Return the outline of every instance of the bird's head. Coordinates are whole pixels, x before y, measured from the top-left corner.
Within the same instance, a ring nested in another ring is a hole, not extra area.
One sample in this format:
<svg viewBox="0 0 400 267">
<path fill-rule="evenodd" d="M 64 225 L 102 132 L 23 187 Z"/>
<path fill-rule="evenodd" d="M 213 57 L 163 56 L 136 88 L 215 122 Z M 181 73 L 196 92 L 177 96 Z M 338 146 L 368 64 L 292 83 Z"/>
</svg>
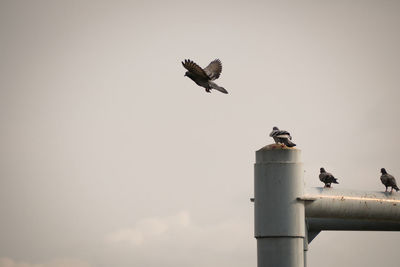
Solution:
<svg viewBox="0 0 400 267">
<path fill-rule="evenodd" d="M 188 71 L 187 71 L 184 76 L 185 76 L 193 80 L 194 82 L 196 79 L 196 75 Z"/>
<path fill-rule="evenodd" d="M 279 128 L 275 126 L 274 128 L 273 126 L 273 130 L 279 130 Z"/>
<path fill-rule="evenodd" d="M 320 173 L 322 173 L 326 172 L 324 168 L 320 168 Z"/>
<path fill-rule="evenodd" d="M 381 168 L 381 173 L 383 174 L 387 174 L 387 173 L 385 169 L 386 168 Z"/>
</svg>

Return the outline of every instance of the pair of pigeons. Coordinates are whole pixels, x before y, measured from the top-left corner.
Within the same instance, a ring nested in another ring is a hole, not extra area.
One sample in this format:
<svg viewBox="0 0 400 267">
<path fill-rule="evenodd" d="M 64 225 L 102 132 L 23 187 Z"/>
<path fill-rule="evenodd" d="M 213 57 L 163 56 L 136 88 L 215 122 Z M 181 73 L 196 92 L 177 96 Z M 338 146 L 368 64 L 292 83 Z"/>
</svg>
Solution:
<svg viewBox="0 0 400 267">
<path fill-rule="evenodd" d="M 276 144 L 284 145 L 288 147 L 293 147 L 297 145 L 291 142 L 292 138 L 289 132 L 281 129 L 280 131 L 278 127 L 274 127 L 270 135 L 274 140 Z M 387 192 L 389 186 L 391 188 L 391 193 L 395 188 L 396 192 L 400 190 L 397 185 L 395 178 L 392 175 L 388 174 L 385 168 L 381 168 L 381 174 L 382 174 L 380 178 L 382 183 L 384 184 L 386 188 L 385 192 Z M 334 177 L 331 173 L 327 172 L 324 168 L 320 168 L 320 172 L 319 177 L 320 181 L 324 183 L 326 187 L 330 188 L 332 183 L 338 184 L 337 178 Z"/>
<path fill-rule="evenodd" d="M 277 127 L 273 127 L 273 129 L 270 135 L 274 140 L 276 144 L 279 144 L 283 146 L 292 147 L 296 146 L 296 144 L 292 142 L 292 138 L 289 132 L 284 130 L 279 130 L 279 128 Z M 331 187 L 331 184 L 334 183 L 338 184 L 337 179 L 331 173 L 327 172 L 326 172 L 324 168 L 320 168 L 320 173 L 319 177 L 320 181 L 324 183 L 326 185 L 323 187 Z"/>
<path fill-rule="evenodd" d="M 386 188 L 385 192 L 389 191 L 388 190 L 388 187 L 392 187 L 390 192 L 391 194 L 394 188 L 397 192 L 398 191 L 400 190 L 397 185 L 395 178 L 392 175 L 388 174 L 385 168 L 381 168 L 381 175 L 380 179 L 382 183 Z M 326 172 L 324 168 L 320 168 L 320 173 L 319 177 L 320 181 L 324 183 L 326 185 L 323 187 L 331 187 L 331 184 L 334 183 L 338 184 L 337 179 L 331 173 L 327 172 Z"/>
<path fill-rule="evenodd" d="M 279 128 L 277 127 L 273 127 L 273 129 L 270 135 L 274 140 L 276 144 L 279 144 L 283 146 L 292 147 L 296 146 L 296 144 L 292 142 L 292 138 L 289 132 L 284 130 L 279 130 Z M 323 187 L 331 187 L 331 184 L 334 183 L 338 184 L 337 179 L 330 173 L 326 172 L 324 168 L 320 168 L 320 172 L 319 179 L 326 185 Z"/>
</svg>

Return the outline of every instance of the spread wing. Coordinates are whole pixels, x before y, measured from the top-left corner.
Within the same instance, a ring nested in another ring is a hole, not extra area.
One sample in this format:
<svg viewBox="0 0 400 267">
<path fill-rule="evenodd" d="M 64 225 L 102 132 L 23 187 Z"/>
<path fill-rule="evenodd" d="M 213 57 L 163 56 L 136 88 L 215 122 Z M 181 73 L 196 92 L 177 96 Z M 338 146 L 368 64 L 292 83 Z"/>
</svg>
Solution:
<svg viewBox="0 0 400 267">
<path fill-rule="evenodd" d="M 219 78 L 220 75 L 222 71 L 222 64 L 220 60 L 218 59 L 214 59 L 204 70 L 204 71 L 208 76 L 211 80 L 215 80 L 215 79 Z"/>
<path fill-rule="evenodd" d="M 199 77 L 209 79 L 208 75 L 206 73 L 202 68 L 192 61 L 187 59 L 185 59 L 184 62 L 182 62 L 183 67 L 185 68 L 190 72 Z"/>
</svg>

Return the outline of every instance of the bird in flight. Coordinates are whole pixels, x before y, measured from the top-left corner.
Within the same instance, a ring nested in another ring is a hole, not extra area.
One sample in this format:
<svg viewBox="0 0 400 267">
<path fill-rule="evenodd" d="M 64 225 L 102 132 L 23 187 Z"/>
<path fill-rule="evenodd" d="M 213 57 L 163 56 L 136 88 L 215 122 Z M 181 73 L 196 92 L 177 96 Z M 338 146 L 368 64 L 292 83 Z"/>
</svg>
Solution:
<svg viewBox="0 0 400 267">
<path fill-rule="evenodd" d="M 386 188 L 385 192 L 387 192 L 388 187 L 391 187 L 391 192 L 390 190 L 391 194 L 394 188 L 397 191 L 399 191 L 399 189 L 396 183 L 396 181 L 394 177 L 392 175 L 388 174 L 385 168 L 381 168 L 381 172 L 382 174 L 380 178 L 382 183 L 384 184 Z"/>
<path fill-rule="evenodd" d="M 319 177 L 320 181 L 324 183 L 326 185 L 323 187 L 327 187 L 330 188 L 332 183 L 338 184 L 337 179 L 331 173 L 327 172 L 326 172 L 324 168 L 320 168 L 320 172 Z"/>
<path fill-rule="evenodd" d="M 284 130 L 279 130 L 279 128 L 277 127 L 273 127 L 273 129 L 271 133 L 270 132 L 270 137 L 274 137 L 273 138 L 276 144 L 283 144 L 287 146 L 288 147 L 293 147 L 297 145 L 291 141 L 292 139 L 290 133 Z"/>
<path fill-rule="evenodd" d="M 182 63 L 183 67 L 188 70 L 187 71 L 184 76 L 186 76 L 193 80 L 196 84 L 200 86 L 205 88 L 206 92 L 210 93 L 210 90 L 213 89 L 217 90 L 225 94 L 228 94 L 228 91 L 223 88 L 219 86 L 213 81 L 219 78 L 222 71 L 222 62 L 218 59 L 213 60 L 207 67 L 203 69 L 198 65 L 194 62 L 186 58 Z"/>
</svg>

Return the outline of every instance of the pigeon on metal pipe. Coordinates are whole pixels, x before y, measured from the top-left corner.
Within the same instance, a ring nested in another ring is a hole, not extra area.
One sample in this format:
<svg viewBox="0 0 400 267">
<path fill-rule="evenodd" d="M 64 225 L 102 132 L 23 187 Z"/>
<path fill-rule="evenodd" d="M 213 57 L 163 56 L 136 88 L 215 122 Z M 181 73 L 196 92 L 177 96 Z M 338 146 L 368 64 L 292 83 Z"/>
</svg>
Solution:
<svg viewBox="0 0 400 267">
<path fill-rule="evenodd" d="M 397 191 L 399 191 L 399 189 L 396 182 L 395 178 L 392 175 L 388 174 L 385 168 L 381 168 L 381 174 L 382 174 L 380 178 L 382 183 L 384 184 L 386 188 L 385 192 L 387 192 L 389 186 L 390 188 L 391 186 L 391 192 L 390 190 L 391 194 L 394 188 Z"/>
<path fill-rule="evenodd" d="M 331 173 L 327 172 L 326 172 L 324 168 L 320 168 L 320 172 L 319 177 L 320 181 L 324 183 L 326 185 L 323 187 L 327 188 L 331 188 L 331 184 L 333 183 L 338 184 L 337 179 Z"/>
</svg>

